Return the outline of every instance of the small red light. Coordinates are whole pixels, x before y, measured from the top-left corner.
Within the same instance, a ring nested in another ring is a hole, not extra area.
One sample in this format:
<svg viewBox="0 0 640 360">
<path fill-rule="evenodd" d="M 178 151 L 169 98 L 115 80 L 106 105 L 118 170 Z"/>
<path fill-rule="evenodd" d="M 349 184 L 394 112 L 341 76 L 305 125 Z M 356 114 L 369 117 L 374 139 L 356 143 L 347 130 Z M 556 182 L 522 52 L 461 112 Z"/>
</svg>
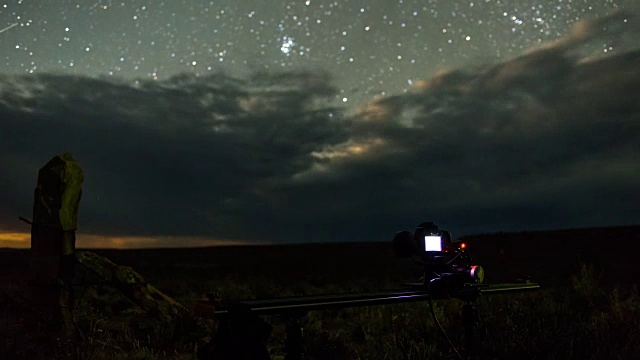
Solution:
<svg viewBox="0 0 640 360">
<path fill-rule="evenodd" d="M 460 246 L 461 249 L 465 249 L 466 248 L 466 244 L 465 243 L 461 243 Z"/>
</svg>

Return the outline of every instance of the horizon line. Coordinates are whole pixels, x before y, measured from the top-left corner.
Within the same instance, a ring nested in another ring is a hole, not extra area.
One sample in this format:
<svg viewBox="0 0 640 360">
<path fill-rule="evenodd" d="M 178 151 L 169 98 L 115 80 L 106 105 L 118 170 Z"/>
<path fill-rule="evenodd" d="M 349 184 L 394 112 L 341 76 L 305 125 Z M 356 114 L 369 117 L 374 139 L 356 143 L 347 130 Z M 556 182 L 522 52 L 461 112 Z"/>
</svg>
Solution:
<svg viewBox="0 0 640 360">
<path fill-rule="evenodd" d="M 92 234 L 80 234 L 76 241 L 76 249 L 81 250 L 86 249 L 115 250 L 156 249 L 207 248 L 214 247 L 243 246 L 295 245 L 314 244 L 340 244 L 382 242 L 380 241 L 342 241 L 320 242 L 274 242 L 219 239 L 203 236 L 192 236 L 188 235 L 182 236 L 170 235 L 148 236 L 116 236 Z M 498 231 L 460 235 L 456 240 L 473 237 L 496 235 L 570 231 L 580 231 L 601 229 L 640 228 L 640 224 L 629 224 L 625 225 L 619 225 L 584 227 L 560 228 L 532 230 Z M 0 232 L 0 249 L 29 249 L 31 245 L 31 232 Z"/>
</svg>

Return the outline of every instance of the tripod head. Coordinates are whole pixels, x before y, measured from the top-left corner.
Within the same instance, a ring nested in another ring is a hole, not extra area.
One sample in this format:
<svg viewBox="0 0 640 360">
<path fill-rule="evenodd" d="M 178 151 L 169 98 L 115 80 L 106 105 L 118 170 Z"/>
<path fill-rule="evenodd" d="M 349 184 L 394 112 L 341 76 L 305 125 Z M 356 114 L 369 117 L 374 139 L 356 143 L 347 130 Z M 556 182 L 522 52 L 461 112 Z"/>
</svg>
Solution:
<svg viewBox="0 0 640 360">
<path fill-rule="evenodd" d="M 423 268 L 422 282 L 405 284 L 411 287 L 423 288 L 435 292 L 453 292 L 465 286 L 470 286 L 482 284 L 484 277 L 484 271 L 482 266 L 474 265 L 465 243 L 461 242 L 452 242 L 451 235 L 448 231 L 441 230 L 432 222 L 424 222 L 418 225 L 414 233 L 407 231 L 398 231 L 393 238 L 393 248 L 398 257 L 410 257 Z"/>
</svg>

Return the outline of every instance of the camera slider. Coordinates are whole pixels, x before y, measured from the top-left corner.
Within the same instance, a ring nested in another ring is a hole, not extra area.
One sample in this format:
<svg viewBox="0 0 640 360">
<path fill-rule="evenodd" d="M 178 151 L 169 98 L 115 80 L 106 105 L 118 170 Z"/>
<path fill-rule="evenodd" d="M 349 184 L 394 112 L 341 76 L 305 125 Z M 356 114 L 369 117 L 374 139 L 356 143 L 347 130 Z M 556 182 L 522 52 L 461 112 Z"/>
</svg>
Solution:
<svg viewBox="0 0 640 360">
<path fill-rule="evenodd" d="M 286 320 L 286 334 L 285 349 L 287 353 L 287 360 L 303 359 L 303 345 L 302 328 L 299 321 L 307 312 L 333 309 L 394 304 L 445 299 L 459 299 L 465 301 L 462 310 L 466 342 L 472 342 L 474 328 L 476 324 L 472 302 L 479 296 L 528 291 L 539 289 L 541 285 L 534 283 L 511 283 L 487 285 L 466 285 L 450 293 L 431 293 L 423 289 L 422 283 L 416 283 L 417 289 L 396 289 L 387 291 L 346 293 L 232 301 L 221 301 L 215 298 L 199 301 L 196 313 L 201 316 L 212 316 L 220 320 L 219 328 L 212 342 L 201 348 L 198 355 L 198 359 L 269 359 L 266 344 L 271 332 L 271 326 L 260 317 L 266 315 L 279 315 Z"/>
</svg>

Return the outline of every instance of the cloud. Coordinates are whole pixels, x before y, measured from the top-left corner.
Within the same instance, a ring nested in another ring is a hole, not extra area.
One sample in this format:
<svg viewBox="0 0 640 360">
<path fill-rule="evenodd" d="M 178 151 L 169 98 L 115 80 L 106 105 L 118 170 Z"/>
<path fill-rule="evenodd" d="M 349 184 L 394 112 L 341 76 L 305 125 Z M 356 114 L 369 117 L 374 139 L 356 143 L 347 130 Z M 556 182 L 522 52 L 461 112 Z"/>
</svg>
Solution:
<svg viewBox="0 0 640 360">
<path fill-rule="evenodd" d="M 3 155 L 0 164 L 10 176 L 2 177 L 3 217 L 28 212 L 37 169 L 52 156 L 63 151 L 71 151 L 85 168 L 85 196 L 82 201 L 82 220 L 88 230 L 114 234 L 128 233 L 148 235 L 194 233 L 227 237 L 229 229 L 236 229 L 260 202 L 278 200 L 269 198 L 268 184 L 287 178 L 309 166 L 313 160 L 310 153 L 328 144 L 342 142 L 348 138 L 347 129 L 336 124 L 340 110 L 322 103 L 333 91 L 326 74 L 302 73 L 286 73 L 260 77 L 252 82 L 245 82 L 219 74 L 211 77 L 180 76 L 164 82 L 142 82 L 133 85 L 111 80 L 56 75 L 6 76 L 0 80 L 0 113 L 3 131 L 0 135 Z M 242 105 L 249 98 L 260 98 L 265 107 L 258 110 Z M 249 213 L 242 212 L 248 206 Z"/>
<path fill-rule="evenodd" d="M 336 90 L 328 73 L 309 71 L 256 74 L 244 80 L 220 74 L 204 77 L 181 75 L 165 81 L 124 82 L 119 80 L 48 74 L 0 77 L 0 163 L 4 174 L 0 179 L 0 230 L 15 233 L 25 230 L 15 219 L 29 214 L 37 170 L 54 155 L 70 150 L 86 171 L 79 230 L 100 236 L 150 238 L 166 236 L 272 242 L 370 240 L 387 240 L 394 231 L 430 219 L 461 234 L 470 232 L 636 223 L 640 176 L 640 98 L 640 50 L 637 42 L 638 24 L 630 14 L 618 14 L 579 25 L 565 37 L 502 63 L 438 73 L 408 93 L 378 98 L 350 112 L 331 104 Z M 619 38 L 615 52 L 593 55 L 601 38 Z"/>
<path fill-rule="evenodd" d="M 529 52 L 509 61 L 470 70 L 463 69 L 439 73 L 430 80 L 422 82 L 410 93 L 377 99 L 363 106 L 354 118 L 349 142 L 328 147 L 323 153 L 345 155 L 350 144 L 378 143 L 374 151 L 324 159 L 305 173 L 306 181 L 298 193 L 324 194 L 332 187 L 339 188 L 344 202 L 337 201 L 333 208 L 346 209 L 338 215 L 346 222 L 356 223 L 360 218 L 369 217 L 371 224 L 380 221 L 399 222 L 402 217 L 416 223 L 422 218 L 433 218 L 468 231 L 623 224 L 637 222 L 633 204 L 638 202 L 636 181 L 640 179 L 640 97 L 640 53 L 636 42 L 621 43 L 615 55 L 594 57 L 584 50 L 603 37 L 613 36 L 595 31 L 607 26 L 617 36 L 627 37 L 628 33 L 638 34 L 638 26 L 629 14 L 617 13 L 610 17 L 580 25 L 565 39 Z"/>
</svg>

